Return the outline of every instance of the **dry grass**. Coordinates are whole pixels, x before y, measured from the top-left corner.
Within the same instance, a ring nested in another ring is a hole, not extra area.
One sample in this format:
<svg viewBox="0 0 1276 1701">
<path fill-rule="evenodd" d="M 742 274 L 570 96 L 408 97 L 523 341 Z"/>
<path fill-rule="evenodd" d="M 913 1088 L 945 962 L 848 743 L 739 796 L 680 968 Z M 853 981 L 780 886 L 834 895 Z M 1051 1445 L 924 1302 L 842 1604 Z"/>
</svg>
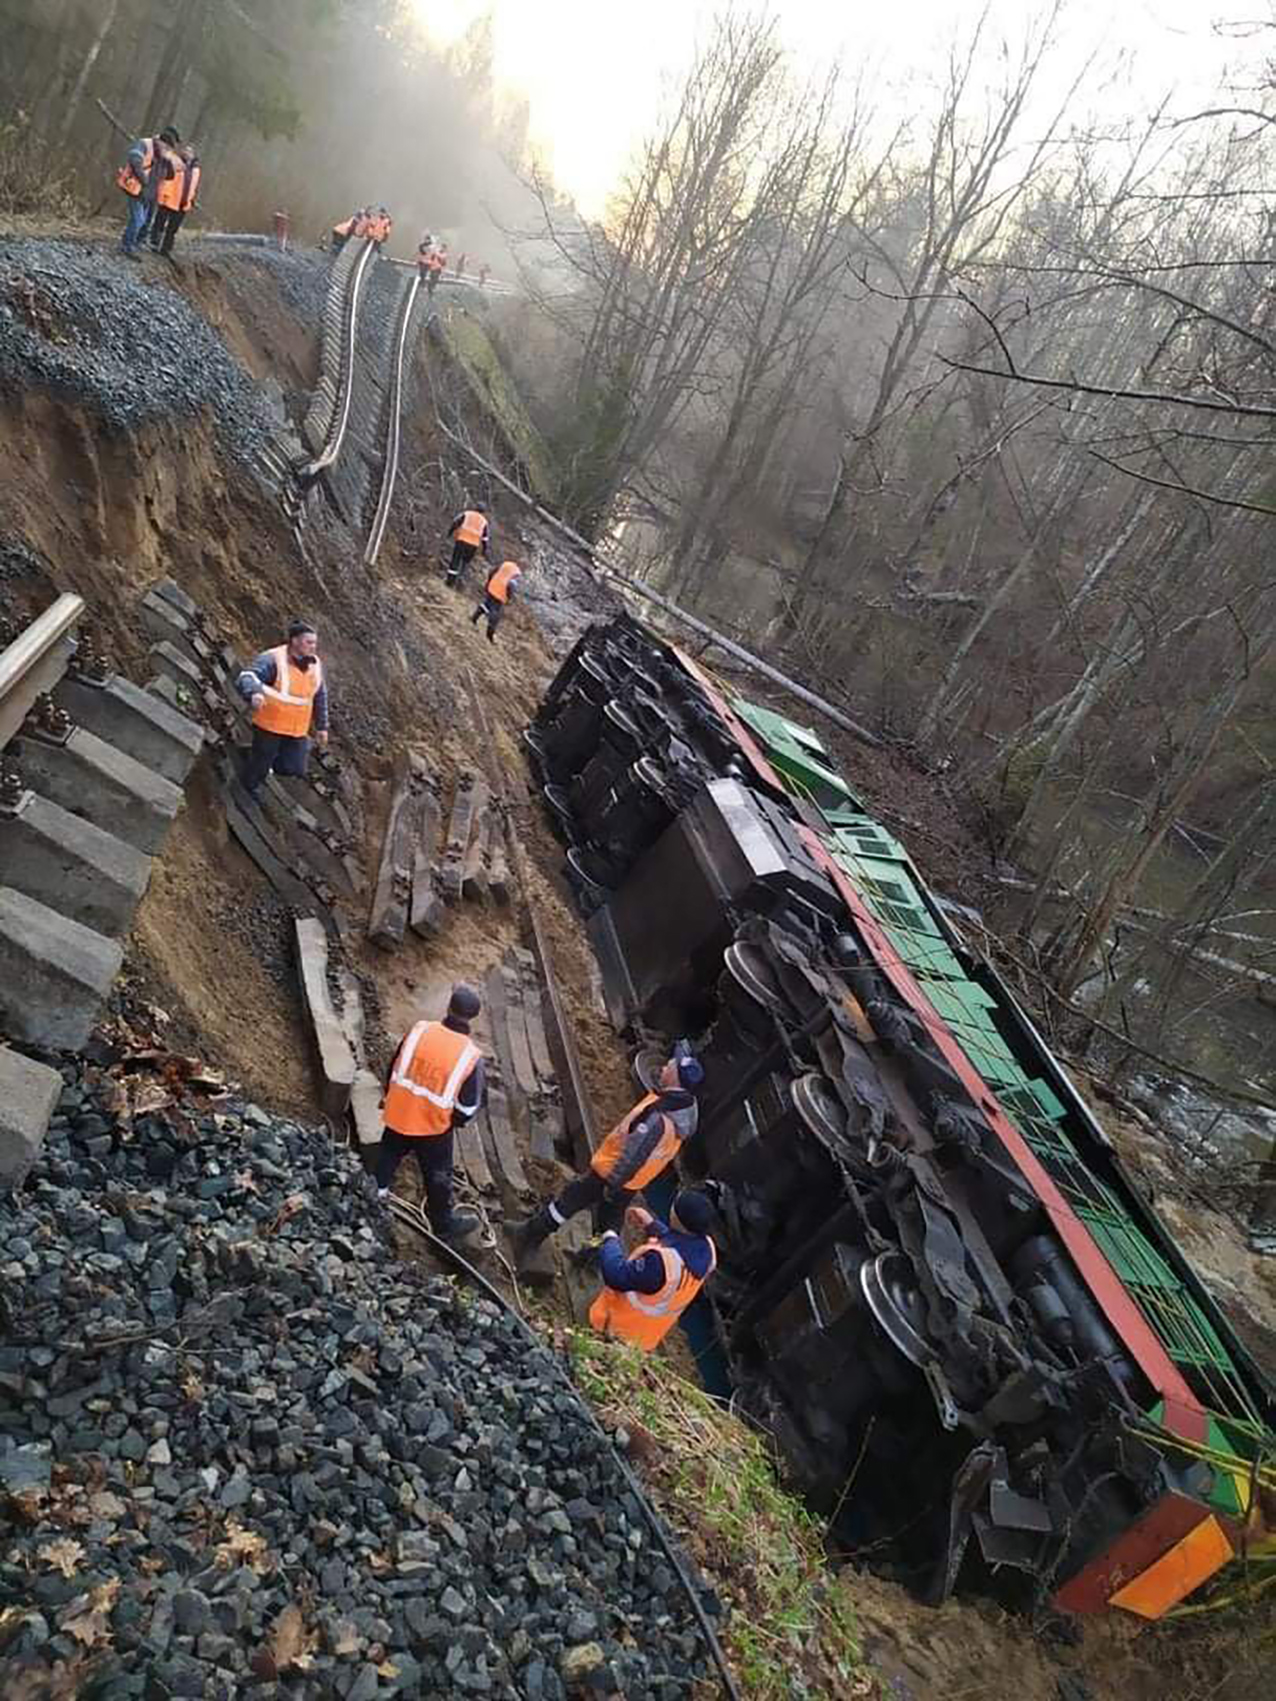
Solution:
<svg viewBox="0 0 1276 1701">
<path fill-rule="evenodd" d="M 35 133 L 28 115 L 18 109 L 0 124 L 0 216 L 38 215 L 46 226 L 85 215 L 87 209 L 76 188 L 76 175 L 69 166 L 60 166 L 53 157 L 46 141 Z"/>
<path fill-rule="evenodd" d="M 780 1488 L 765 1440 L 683 1377 L 666 1357 L 642 1354 L 584 1331 L 575 1331 L 569 1345 L 577 1382 L 608 1422 L 629 1432 L 633 1457 L 672 1524 L 686 1532 L 697 1558 L 731 1605 L 722 1639 L 743 1694 L 755 1701 L 792 1701 L 816 1697 L 837 1701 L 877 1696 L 877 1683 L 863 1665 L 856 1628 L 843 1587 L 827 1568 L 820 1525 L 801 1502 Z"/>
</svg>

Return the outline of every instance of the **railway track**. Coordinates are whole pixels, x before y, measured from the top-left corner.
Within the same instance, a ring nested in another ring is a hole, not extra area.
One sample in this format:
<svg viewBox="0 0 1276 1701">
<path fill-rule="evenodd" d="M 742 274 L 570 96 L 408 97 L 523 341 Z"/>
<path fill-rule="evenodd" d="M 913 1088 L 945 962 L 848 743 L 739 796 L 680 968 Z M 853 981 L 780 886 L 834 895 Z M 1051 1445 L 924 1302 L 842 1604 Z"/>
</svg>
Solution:
<svg viewBox="0 0 1276 1701">
<path fill-rule="evenodd" d="M 406 370 L 412 331 L 422 294 L 420 271 L 413 266 L 411 276 L 406 280 L 402 291 L 391 350 L 391 374 L 384 400 L 385 444 L 378 497 L 364 552 L 364 561 L 369 566 L 374 565 L 385 534 L 398 470 Z"/>
</svg>

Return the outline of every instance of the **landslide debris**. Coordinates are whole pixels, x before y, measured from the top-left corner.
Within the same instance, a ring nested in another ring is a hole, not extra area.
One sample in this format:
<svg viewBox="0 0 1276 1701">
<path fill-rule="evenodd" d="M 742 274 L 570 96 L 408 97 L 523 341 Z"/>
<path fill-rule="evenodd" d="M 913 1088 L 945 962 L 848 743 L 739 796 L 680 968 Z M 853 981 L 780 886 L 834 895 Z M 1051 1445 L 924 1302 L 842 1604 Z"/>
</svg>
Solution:
<svg viewBox="0 0 1276 1701">
<path fill-rule="evenodd" d="M 500 1307 L 398 1262 L 366 1179 L 323 1133 L 236 1100 L 203 1096 L 216 1083 L 148 1053 L 132 1073 L 79 1061 L 62 1065 L 66 1085 L 42 1158 L 21 1193 L 0 1202 L 0 1694 L 58 1677 L 98 1697 L 233 1697 L 251 1691 L 363 1701 L 383 1695 L 557 1698 L 580 1692 L 656 1701 L 689 1695 L 704 1670 L 704 1647 L 688 1604 L 613 1459 L 581 1407 Z"/>
<path fill-rule="evenodd" d="M 157 259 L 131 265 L 114 251 L 86 243 L 28 238 L 0 240 L 0 393 L 17 394 L 34 387 L 89 406 L 113 432 L 131 432 L 159 419 L 189 417 L 211 407 L 225 446 L 243 462 L 252 463 L 270 440 L 274 421 L 259 389 L 206 320 L 156 271 L 165 264 Z"/>
</svg>

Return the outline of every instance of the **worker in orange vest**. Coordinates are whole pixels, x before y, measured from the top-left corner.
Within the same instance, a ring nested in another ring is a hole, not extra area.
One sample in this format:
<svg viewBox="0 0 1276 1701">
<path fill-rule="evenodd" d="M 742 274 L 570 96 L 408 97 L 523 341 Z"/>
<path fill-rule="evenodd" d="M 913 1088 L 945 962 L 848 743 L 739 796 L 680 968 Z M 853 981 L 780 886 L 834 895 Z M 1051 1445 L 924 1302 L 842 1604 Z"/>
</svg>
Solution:
<svg viewBox="0 0 1276 1701">
<path fill-rule="evenodd" d="M 358 209 L 355 213 L 332 227 L 331 238 L 331 246 L 333 254 L 339 254 L 347 242 L 356 231 L 356 227 L 364 214 L 363 209 Z"/>
<path fill-rule="evenodd" d="M 203 169 L 192 145 L 183 145 L 177 150 L 172 169 L 158 189 L 156 213 L 146 234 L 152 249 L 166 257 L 171 254 L 175 238 L 189 210 L 195 205 Z"/>
<path fill-rule="evenodd" d="M 127 257 L 138 259 L 137 249 L 146 233 L 156 208 L 158 192 L 169 171 L 171 152 L 181 140 L 175 127 L 167 126 L 155 137 L 140 138 L 130 147 L 125 164 L 117 170 L 116 183 L 129 199 L 129 211 L 122 239 L 122 250 Z"/>
<path fill-rule="evenodd" d="M 480 1225 L 476 1216 L 453 1209 L 453 1156 L 455 1127 L 471 1119 L 481 1109 L 485 1094 L 484 1060 L 470 1033 L 470 1025 L 481 1009 L 480 997 L 472 987 L 460 982 L 454 986 L 443 1021 L 418 1021 L 406 1034 L 390 1064 L 382 1102 L 384 1126 L 376 1170 L 378 1197 L 386 1198 L 402 1159 L 410 1153 L 415 1157 L 424 1187 L 427 1214 L 435 1235 L 455 1242 L 473 1235 Z"/>
<path fill-rule="evenodd" d="M 479 502 L 457 514 L 447 531 L 454 540 L 452 554 L 446 574 L 446 584 L 456 586 L 474 556 L 481 551 L 485 559 L 489 559 L 490 528 L 486 515 L 486 506 Z"/>
<path fill-rule="evenodd" d="M 483 598 L 471 617 L 471 623 L 477 623 L 485 614 L 487 618 L 487 636 L 489 642 L 494 642 L 495 632 L 506 608 L 514 593 L 522 569 L 513 561 L 505 561 L 490 573 L 485 586 Z"/>
<path fill-rule="evenodd" d="M 627 1258 L 617 1231 L 610 1228 L 604 1235 L 599 1260 L 602 1287 L 590 1308 L 589 1321 L 597 1332 L 627 1341 L 645 1352 L 654 1351 L 702 1289 L 717 1265 L 716 1247 L 708 1232 L 713 1220 L 713 1206 L 703 1193 L 684 1189 L 675 1196 L 668 1223 L 662 1222 L 643 1207 L 632 1205 L 626 1213 L 626 1223 L 647 1237 Z"/>
<path fill-rule="evenodd" d="M 428 295 L 431 299 L 447 266 L 448 252 L 447 243 L 442 243 L 433 248 L 426 257 L 425 266 Z"/>
<path fill-rule="evenodd" d="M 259 655 L 238 677 L 237 688 L 252 708 L 252 744 L 245 766 L 243 783 L 250 800 L 257 801 L 262 784 L 271 770 L 284 776 L 301 777 L 306 773 L 311 733 L 322 748 L 328 744 L 328 695 L 324 671 L 319 656 L 316 628 L 299 618 L 289 624 L 286 643 Z"/>
<path fill-rule="evenodd" d="M 647 1094 L 616 1124 L 594 1154 L 587 1172 L 573 1179 L 556 1199 L 542 1206 L 529 1218 L 511 1225 L 511 1243 L 520 1264 L 573 1216 L 586 1209 L 597 1209 L 601 1228 L 616 1228 L 627 1204 L 669 1167 L 685 1141 L 697 1131 L 698 1119 L 697 1089 L 704 1083 L 704 1070 L 688 1040 L 679 1040 L 660 1073 L 657 1093 Z"/>
</svg>

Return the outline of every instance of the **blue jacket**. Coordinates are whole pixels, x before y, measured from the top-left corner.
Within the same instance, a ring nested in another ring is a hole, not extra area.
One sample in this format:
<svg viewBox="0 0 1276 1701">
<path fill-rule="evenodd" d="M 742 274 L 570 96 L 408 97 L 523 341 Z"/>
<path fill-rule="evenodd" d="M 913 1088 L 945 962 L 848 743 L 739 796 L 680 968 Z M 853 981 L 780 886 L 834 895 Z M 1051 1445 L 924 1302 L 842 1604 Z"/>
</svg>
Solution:
<svg viewBox="0 0 1276 1701">
<path fill-rule="evenodd" d="M 238 691 L 249 703 L 262 684 L 276 686 L 277 669 L 272 652 L 264 652 L 256 657 L 250 668 L 240 673 L 236 682 Z M 327 687 L 325 678 L 314 697 L 312 707 L 312 728 L 317 731 L 329 730 Z"/>
<path fill-rule="evenodd" d="M 633 1258 L 626 1258 L 622 1240 L 613 1232 L 604 1237 L 600 1253 L 600 1271 L 604 1285 L 615 1290 L 652 1294 L 658 1292 L 665 1283 L 665 1265 L 657 1253 L 650 1251 Z M 652 1219 L 648 1237 L 661 1241 L 679 1254 L 691 1275 L 702 1280 L 709 1275 L 713 1262 L 711 1244 L 707 1236 L 676 1231 L 656 1217 Z"/>
</svg>

